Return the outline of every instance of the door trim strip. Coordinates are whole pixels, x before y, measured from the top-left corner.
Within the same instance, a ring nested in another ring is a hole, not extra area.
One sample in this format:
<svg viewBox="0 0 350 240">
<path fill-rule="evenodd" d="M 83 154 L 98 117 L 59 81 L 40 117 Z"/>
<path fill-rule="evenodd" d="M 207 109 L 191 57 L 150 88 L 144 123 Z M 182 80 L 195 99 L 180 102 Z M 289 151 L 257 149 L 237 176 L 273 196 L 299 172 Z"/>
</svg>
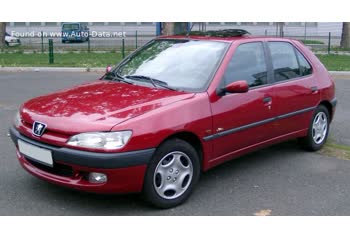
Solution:
<svg viewBox="0 0 350 240">
<path fill-rule="evenodd" d="M 209 141 L 228 135 L 244 130 L 262 125 L 275 121 L 291 117 L 297 115 L 314 110 L 317 107 L 311 107 L 307 108 L 296 111 L 270 118 L 245 125 L 235 128 L 230 129 L 211 135 L 204 137 L 203 138 L 204 141 Z"/>
</svg>

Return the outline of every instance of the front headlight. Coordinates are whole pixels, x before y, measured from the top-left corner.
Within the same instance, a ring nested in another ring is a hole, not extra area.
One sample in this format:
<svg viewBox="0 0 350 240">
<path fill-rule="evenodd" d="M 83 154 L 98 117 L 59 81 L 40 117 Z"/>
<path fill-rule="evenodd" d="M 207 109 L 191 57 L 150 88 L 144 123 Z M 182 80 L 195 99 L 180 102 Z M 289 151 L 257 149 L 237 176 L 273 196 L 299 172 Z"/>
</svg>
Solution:
<svg viewBox="0 0 350 240">
<path fill-rule="evenodd" d="M 19 127 L 21 122 L 20 113 L 21 112 L 17 111 L 14 118 L 14 124 L 17 129 Z"/>
<path fill-rule="evenodd" d="M 99 132 L 83 133 L 73 136 L 69 139 L 67 143 L 68 145 L 84 147 L 91 148 L 99 149 L 112 150 L 121 148 L 126 145 L 132 134 L 132 131 L 121 131 L 119 132 Z"/>
</svg>

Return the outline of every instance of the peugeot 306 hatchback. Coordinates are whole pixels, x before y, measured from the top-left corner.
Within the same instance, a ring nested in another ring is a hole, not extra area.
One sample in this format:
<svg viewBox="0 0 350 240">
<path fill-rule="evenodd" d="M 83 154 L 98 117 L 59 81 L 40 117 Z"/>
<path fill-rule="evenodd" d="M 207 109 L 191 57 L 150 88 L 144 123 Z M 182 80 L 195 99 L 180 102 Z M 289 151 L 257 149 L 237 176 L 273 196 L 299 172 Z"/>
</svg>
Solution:
<svg viewBox="0 0 350 240">
<path fill-rule="evenodd" d="M 115 193 L 142 192 L 148 201 L 161 208 L 173 207 L 185 201 L 190 195 L 199 179 L 200 174 L 217 165 L 247 153 L 288 139 L 297 138 L 302 147 L 311 151 L 319 150 L 326 141 L 336 105 L 334 83 L 326 69 L 310 50 L 298 41 L 283 38 L 255 37 L 234 31 L 218 31 L 216 35 L 211 33 L 205 36 L 171 36 L 154 39 L 127 57 L 117 66 L 96 81 L 35 98 L 22 104 L 10 131 L 12 139 L 16 146 L 18 159 L 23 168 L 33 175 L 49 182 L 79 190 L 101 193 Z"/>
</svg>

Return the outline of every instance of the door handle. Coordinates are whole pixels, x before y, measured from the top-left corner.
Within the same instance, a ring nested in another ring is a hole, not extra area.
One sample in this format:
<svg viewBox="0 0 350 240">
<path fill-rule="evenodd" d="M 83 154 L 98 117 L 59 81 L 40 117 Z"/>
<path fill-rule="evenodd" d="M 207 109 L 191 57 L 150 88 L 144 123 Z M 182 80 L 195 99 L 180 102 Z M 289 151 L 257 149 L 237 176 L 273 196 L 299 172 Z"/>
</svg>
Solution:
<svg viewBox="0 0 350 240">
<path fill-rule="evenodd" d="M 273 100 L 272 99 L 271 97 L 264 97 L 263 99 L 263 103 L 266 103 L 264 104 L 269 103 Z"/>
<path fill-rule="evenodd" d="M 317 86 L 313 86 L 312 88 L 311 86 L 311 92 L 313 93 L 317 93 L 318 91 L 318 87 Z"/>
<path fill-rule="evenodd" d="M 272 100 L 272 98 L 270 97 L 264 97 L 263 100 L 264 105 L 268 107 L 269 110 L 271 110 Z"/>
</svg>

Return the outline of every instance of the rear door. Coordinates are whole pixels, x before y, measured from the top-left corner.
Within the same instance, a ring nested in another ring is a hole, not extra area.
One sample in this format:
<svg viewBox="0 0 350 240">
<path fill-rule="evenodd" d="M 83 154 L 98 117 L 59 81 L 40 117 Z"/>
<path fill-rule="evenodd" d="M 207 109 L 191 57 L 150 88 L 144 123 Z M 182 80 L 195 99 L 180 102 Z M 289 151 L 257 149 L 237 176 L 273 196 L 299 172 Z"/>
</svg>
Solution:
<svg viewBox="0 0 350 240">
<path fill-rule="evenodd" d="M 316 80 L 314 74 L 313 74 L 311 65 L 301 52 L 288 42 L 271 41 L 267 43 L 272 63 L 274 83 L 274 103 L 273 107 L 276 115 L 276 119 L 274 122 L 274 133 L 275 137 L 279 137 L 304 130 L 308 127 L 314 107 L 318 104 L 320 98 L 320 94 L 317 88 Z"/>
</svg>

